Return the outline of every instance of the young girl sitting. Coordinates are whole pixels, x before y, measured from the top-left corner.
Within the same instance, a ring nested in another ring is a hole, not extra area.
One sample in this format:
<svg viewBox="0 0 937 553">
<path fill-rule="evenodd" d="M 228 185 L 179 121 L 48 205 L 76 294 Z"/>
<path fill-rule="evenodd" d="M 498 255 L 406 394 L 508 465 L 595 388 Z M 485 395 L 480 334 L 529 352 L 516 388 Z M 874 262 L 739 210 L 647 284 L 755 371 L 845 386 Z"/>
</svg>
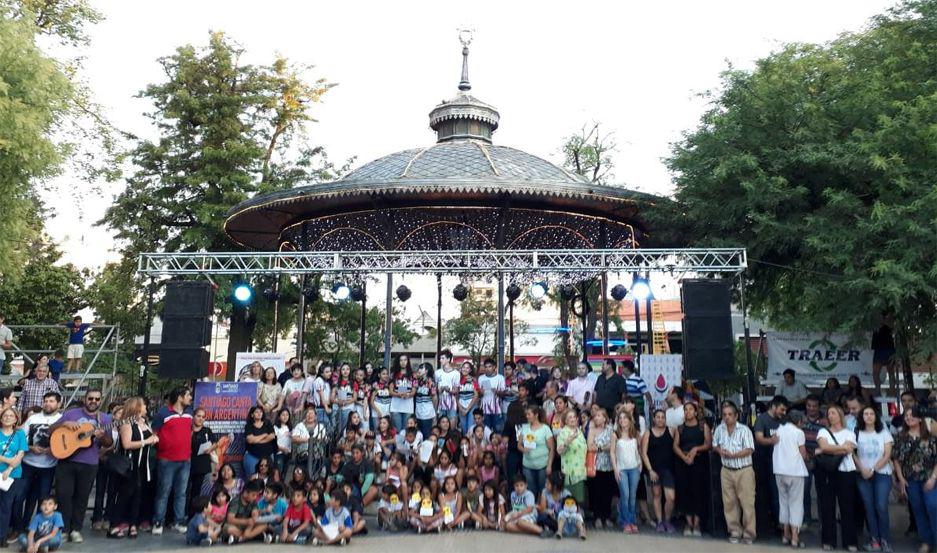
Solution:
<svg viewBox="0 0 937 553">
<path fill-rule="evenodd" d="M 223 488 L 216 490 L 213 494 L 211 500 L 211 508 L 210 517 L 213 523 L 218 524 L 224 524 L 226 520 L 230 498 L 227 491 Z"/>
<path fill-rule="evenodd" d="M 381 491 L 382 495 L 378 507 L 378 522 L 379 528 L 391 532 L 397 532 L 407 527 L 407 511 L 405 503 L 401 499 L 397 487 L 388 483 L 383 486 Z"/>
<path fill-rule="evenodd" d="M 563 501 L 563 506 L 558 515 L 558 528 L 555 535 L 558 540 L 564 537 L 570 537 L 578 533 L 580 540 L 586 540 L 584 521 L 581 513 L 578 508 L 575 498 L 571 496 L 567 496 Z"/>
<path fill-rule="evenodd" d="M 458 488 L 455 478 L 451 477 L 447 477 L 444 482 L 443 486 L 443 490 L 438 497 L 438 501 L 442 514 L 442 521 L 445 528 L 451 530 L 457 527 L 462 528 L 465 522 L 469 517 L 469 513 L 464 508 L 463 497 Z"/>
<path fill-rule="evenodd" d="M 418 534 L 434 530 L 441 532 L 443 522 L 443 518 L 436 508 L 432 498 L 431 490 L 427 488 L 421 488 L 419 506 L 410 513 L 410 525 L 417 529 Z"/>
<path fill-rule="evenodd" d="M 537 521 L 538 525 L 543 526 L 545 535 L 549 532 L 558 533 L 558 520 L 559 514 L 564 506 L 564 499 L 572 494 L 568 490 L 564 489 L 564 476 L 558 472 L 553 472 L 547 480 L 545 489 L 542 491 L 538 507 L 539 512 Z"/>
<path fill-rule="evenodd" d="M 505 516 L 505 502 L 503 497 L 497 491 L 495 485 L 491 482 L 486 482 L 483 487 L 482 494 L 478 507 L 478 510 L 471 515 L 478 528 L 496 530 L 500 531 L 504 529 L 503 524 Z"/>
<path fill-rule="evenodd" d="M 461 484 L 461 472 L 458 468 L 452 461 L 452 457 L 447 449 L 438 450 L 438 462 L 433 471 L 433 479 L 431 484 L 432 492 L 437 495 L 441 490 L 444 480 L 449 477 L 454 477 L 459 485 Z"/>
</svg>

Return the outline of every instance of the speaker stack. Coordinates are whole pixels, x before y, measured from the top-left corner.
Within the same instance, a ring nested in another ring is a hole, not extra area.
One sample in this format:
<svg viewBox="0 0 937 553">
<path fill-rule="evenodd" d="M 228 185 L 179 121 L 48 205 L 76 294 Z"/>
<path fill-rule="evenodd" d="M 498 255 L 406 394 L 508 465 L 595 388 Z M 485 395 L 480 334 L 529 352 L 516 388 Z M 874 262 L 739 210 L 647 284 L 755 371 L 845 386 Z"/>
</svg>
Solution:
<svg viewBox="0 0 937 553">
<path fill-rule="evenodd" d="M 162 378 L 195 379 L 204 375 L 208 367 L 209 353 L 205 348 L 211 341 L 214 289 L 211 284 L 205 281 L 171 281 L 167 284 L 162 315 L 162 329 L 158 373 Z"/>
<path fill-rule="evenodd" d="M 687 380 L 712 380 L 728 379 L 734 377 L 734 340 L 732 332 L 730 301 L 730 282 L 726 280 L 700 279 L 689 279 L 682 282 L 681 298 L 684 316 L 683 327 L 683 358 Z"/>
</svg>

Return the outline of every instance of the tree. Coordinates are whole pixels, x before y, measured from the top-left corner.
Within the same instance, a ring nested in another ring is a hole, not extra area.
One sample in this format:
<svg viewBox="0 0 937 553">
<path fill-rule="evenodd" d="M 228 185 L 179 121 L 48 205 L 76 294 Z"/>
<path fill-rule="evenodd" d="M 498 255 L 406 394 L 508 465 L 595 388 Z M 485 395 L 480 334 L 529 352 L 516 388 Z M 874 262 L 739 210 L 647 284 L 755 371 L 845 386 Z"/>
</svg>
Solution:
<svg viewBox="0 0 937 553">
<path fill-rule="evenodd" d="M 752 72 L 730 68 L 723 75 L 722 89 L 710 94 L 712 105 L 696 128 L 675 145 L 668 163 L 675 176 L 679 209 L 669 221 L 657 221 L 654 226 L 671 225 L 689 245 L 747 247 L 750 263 L 745 282 L 746 296 L 754 310 L 779 327 L 862 333 L 877 328 L 885 316 L 891 317 L 910 386 L 910 355 L 930 355 L 937 343 L 937 253 L 935 234 L 937 215 L 937 130 L 937 0 L 907 1 L 875 19 L 865 31 L 844 35 L 826 45 L 792 44 L 759 61 Z"/>
<path fill-rule="evenodd" d="M 497 314 L 497 307 L 492 299 L 469 294 L 467 298 L 460 303 L 460 317 L 445 322 L 444 329 L 447 342 L 458 345 L 467 351 L 477 368 L 483 357 L 493 357 L 496 352 L 496 336 L 498 319 Z"/>
</svg>

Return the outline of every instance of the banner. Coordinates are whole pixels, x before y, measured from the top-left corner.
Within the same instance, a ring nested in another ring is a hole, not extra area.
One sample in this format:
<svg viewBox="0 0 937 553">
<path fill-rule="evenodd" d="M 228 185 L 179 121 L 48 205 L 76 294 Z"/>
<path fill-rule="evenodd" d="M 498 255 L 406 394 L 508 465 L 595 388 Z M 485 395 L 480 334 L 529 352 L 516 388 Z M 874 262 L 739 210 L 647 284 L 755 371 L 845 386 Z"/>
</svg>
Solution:
<svg viewBox="0 0 937 553">
<path fill-rule="evenodd" d="M 870 385 L 872 381 L 873 350 L 871 348 L 871 334 L 866 334 L 858 340 L 853 340 L 849 336 L 837 334 L 798 332 L 768 332 L 767 337 L 767 354 L 768 358 L 766 384 L 771 385 L 783 382 L 783 372 L 789 368 L 794 370 L 796 374 L 795 378 L 808 386 L 822 387 L 829 378 L 837 378 L 844 387 L 850 376 L 857 375 L 864 385 Z"/>
<path fill-rule="evenodd" d="M 285 354 L 280 353 L 262 352 L 236 352 L 235 365 L 236 369 L 235 380 L 240 381 L 250 376 L 251 365 L 255 362 L 259 362 L 263 370 L 269 367 L 273 367 L 276 371 L 278 376 L 285 370 L 285 363 L 286 359 Z"/>
<path fill-rule="evenodd" d="M 248 411 L 257 403 L 257 383 L 231 382 L 196 382 L 194 400 L 195 407 L 205 409 L 206 413 L 206 424 L 217 437 L 221 437 L 221 445 L 217 451 L 220 464 L 231 463 L 240 475 L 241 464 L 246 447 L 245 430 Z"/>
<path fill-rule="evenodd" d="M 653 409 L 661 408 L 666 409 L 666 394 L 671 387 L 682 385 L 682 354 L 646 354 L 641 356 L 641 376 L 645 381 L 653 403 Z"/>
</svg>

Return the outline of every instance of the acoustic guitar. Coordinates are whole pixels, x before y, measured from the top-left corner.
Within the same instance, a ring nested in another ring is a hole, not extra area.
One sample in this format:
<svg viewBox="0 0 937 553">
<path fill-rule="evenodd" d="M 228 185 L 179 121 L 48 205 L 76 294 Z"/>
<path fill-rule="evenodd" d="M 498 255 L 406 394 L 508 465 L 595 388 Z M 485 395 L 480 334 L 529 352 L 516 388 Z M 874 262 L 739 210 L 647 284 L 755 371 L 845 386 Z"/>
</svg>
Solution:
<svg viewBox="0 0 937 553">
<path fill-rule="evenodd" d="M 61 426 L 52 431 L 49 438 L 50 448 L 52 455 L 56 458 L 61 460 L 70 457 L 78 451 L 91 446 L 93 442 L 95 432 L 99 428 L 106 433 L 110 431 L 113 427 L 118 426 L 124 422 L 122 419 L 109 424 L 97 426 L 89 422 L 82 423 L 74 430 Z"/>
</svg>

